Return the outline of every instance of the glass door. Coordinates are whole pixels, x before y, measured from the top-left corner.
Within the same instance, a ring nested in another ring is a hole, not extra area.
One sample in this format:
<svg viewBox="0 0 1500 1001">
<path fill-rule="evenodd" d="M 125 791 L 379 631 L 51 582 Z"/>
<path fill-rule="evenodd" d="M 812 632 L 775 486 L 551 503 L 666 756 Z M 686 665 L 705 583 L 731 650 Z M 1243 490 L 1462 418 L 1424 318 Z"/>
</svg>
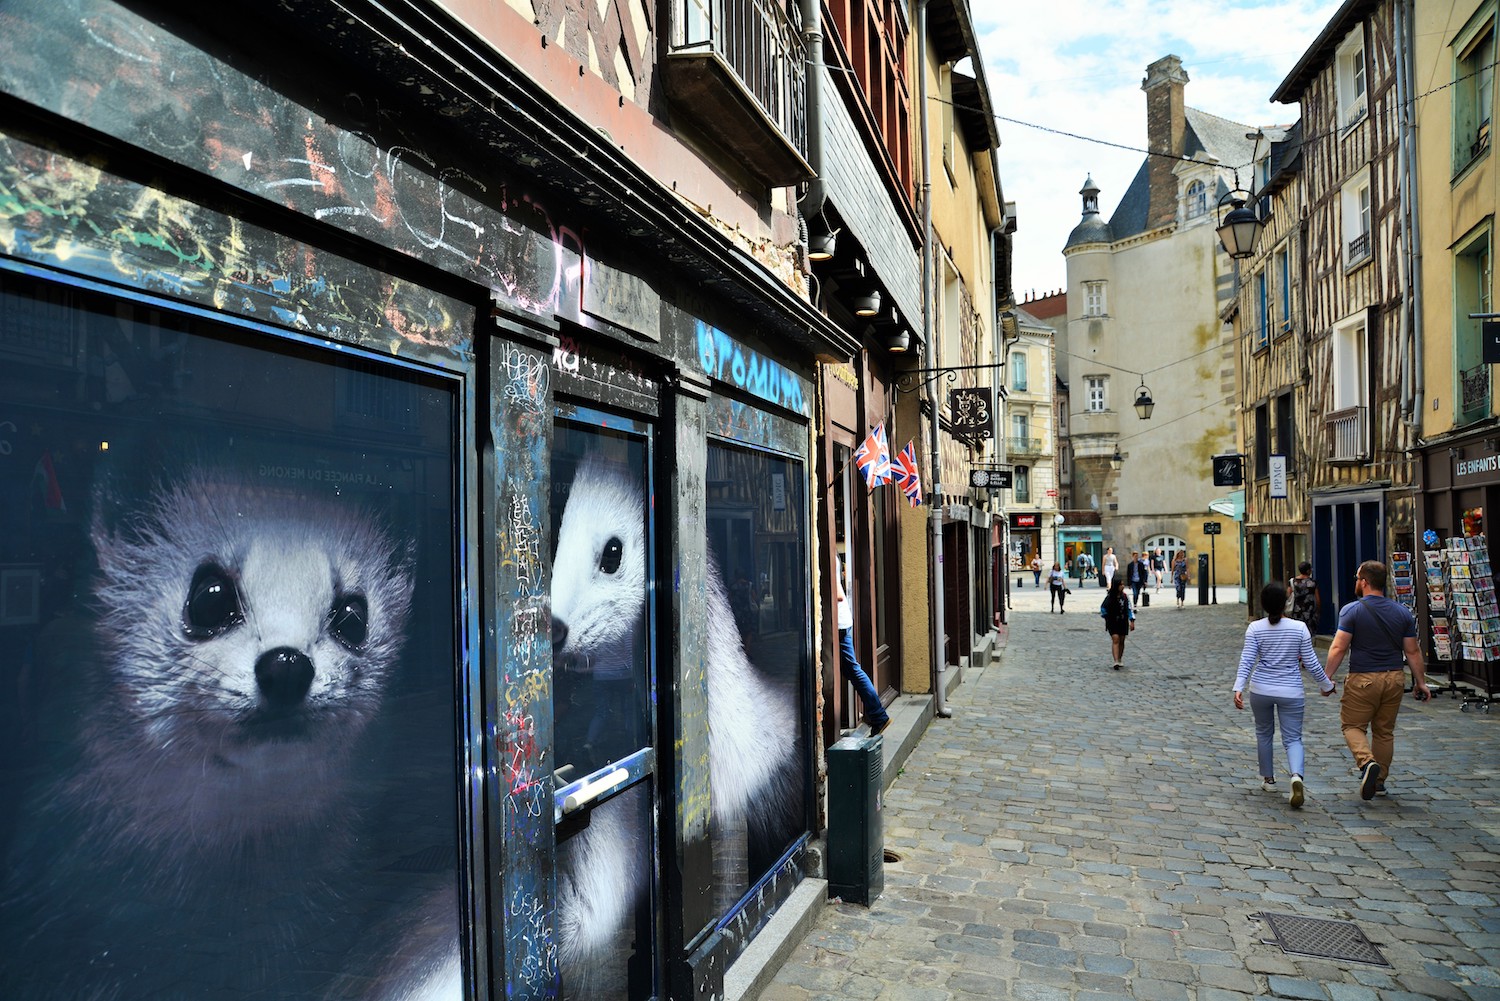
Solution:
<svg viewBox="0 0 1500 1001">
<path fill-rule="evenodd" d="M 564 408 L 555 426 L 552 459 L 552 615 L 558 927 L 563 995 L 567 998 L 647 998 L 659 994 L 660 971 L 657 959 L 655 777 L 654 540 L 652 516 L 651 439 L 646 424 L 592 410 Z"/>
</svg>

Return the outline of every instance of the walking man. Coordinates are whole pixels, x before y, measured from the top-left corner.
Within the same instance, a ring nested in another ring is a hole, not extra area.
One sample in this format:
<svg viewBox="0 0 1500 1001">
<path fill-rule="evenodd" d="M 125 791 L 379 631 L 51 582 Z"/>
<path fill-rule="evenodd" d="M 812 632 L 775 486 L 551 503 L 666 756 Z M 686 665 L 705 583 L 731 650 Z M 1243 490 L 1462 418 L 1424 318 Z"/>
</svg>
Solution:
<svg viewBox="0 0 1500 1001">
<path fill-rule="evenodd" d="M 1360 795 L 1365 801 L 1385 792 L 1385 778 L 1389 775 L 1393 756 L 1395 724 L 1404 692 L 1403 661 L 1411 670 L 1415 698 L 1426 702 L 1430 697 L 1413 614 L 1401 604 L 1385 597 L 1388 568 L 1378 560 L 1361 563 L 1355 579 L 1356 600 L 1340 609 L 1337 630 L 1328 652 L 1327 671 L 1330 680 L 1348 655 L 1350 673 L 1344 684 L 1340 714 L 1343 734 L 1360 772 Z"/>
</svg>

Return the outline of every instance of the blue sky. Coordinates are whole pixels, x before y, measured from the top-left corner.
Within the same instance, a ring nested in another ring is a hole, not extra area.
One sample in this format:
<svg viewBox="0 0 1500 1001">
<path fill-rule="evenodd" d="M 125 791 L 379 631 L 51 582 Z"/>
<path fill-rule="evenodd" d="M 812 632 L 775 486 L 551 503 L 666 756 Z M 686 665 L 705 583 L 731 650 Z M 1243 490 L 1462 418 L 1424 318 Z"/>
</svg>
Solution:
<svg viewBox="0 0 1500 1001">
<path fill-rule="evenodd" d="M 1139 89 L 1147 66 L 1164 55 L 1179 55 L 1189 78 L 1184 97 L 1188 106 L 1252 126 L 1293 123 L 1299 117 L 1298 107 L 1271 103 L 1270 96 L 1339 8 L 1338 0 L 1020 0 L 970 0 L 1001 137 L 999 163 L 1005 199 L 1018 203 L 1013 278 L 1018 301 L 1065 287 L 1065 268 L 1061 249 L 1081 213 L 1080 187 L 1090 174 L 1100 189 L 1101 211 L 1107 220 L 1145 156 L 1145 94 Z M 1062 136 L 1044 129 L 1062 130 L 1097 142 Z"/>
</svg>

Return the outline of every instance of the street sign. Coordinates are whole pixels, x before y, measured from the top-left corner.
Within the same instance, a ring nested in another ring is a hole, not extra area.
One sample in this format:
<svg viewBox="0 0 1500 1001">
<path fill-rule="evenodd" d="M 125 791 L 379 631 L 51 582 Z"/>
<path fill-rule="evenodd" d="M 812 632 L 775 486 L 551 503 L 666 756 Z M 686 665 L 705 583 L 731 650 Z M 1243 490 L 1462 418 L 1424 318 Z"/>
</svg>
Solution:
<svg viewBox="0 0 1500 1001">
<path fill-rule="evenodd" d="M 971 468 L 970 483 L 972 487 L 983 489 L 1008 489 L 1012 487 L 1012 471 L 1008 469 Z"/>
<path fill-rule="evenodd" d="M 1221 523 L 1216 521 L 1204 522 L 1203 529 L 1204 533 L 1208 535 L 1216 535 L 1221 534 Z"/>
</svg>

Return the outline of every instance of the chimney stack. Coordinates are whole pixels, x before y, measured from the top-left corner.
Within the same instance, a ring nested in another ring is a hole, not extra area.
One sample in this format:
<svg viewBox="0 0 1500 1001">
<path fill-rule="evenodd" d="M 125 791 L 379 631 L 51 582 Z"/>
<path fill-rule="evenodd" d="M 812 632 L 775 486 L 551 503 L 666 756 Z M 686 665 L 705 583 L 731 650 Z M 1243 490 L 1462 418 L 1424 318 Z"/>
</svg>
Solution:
<svg viewBox="0 0 1500 1001">
<path fill-rule="evenodd" d="M 1147 97 L 1148 150 L 1153 154 L 1148 163 L 1149 199 L 1147 218 L 1148 229 L 1170 224 L 1177 217 L 1177 182 L 1174 172 L 1175 162 L 1168 157 L 1181 157 L 1184 147 L 1185 125 L 1184 88 L 1189 79 L 1178 56 L 1168 55 L 1149 65 L 1141 86 Z"/>
</svg>

